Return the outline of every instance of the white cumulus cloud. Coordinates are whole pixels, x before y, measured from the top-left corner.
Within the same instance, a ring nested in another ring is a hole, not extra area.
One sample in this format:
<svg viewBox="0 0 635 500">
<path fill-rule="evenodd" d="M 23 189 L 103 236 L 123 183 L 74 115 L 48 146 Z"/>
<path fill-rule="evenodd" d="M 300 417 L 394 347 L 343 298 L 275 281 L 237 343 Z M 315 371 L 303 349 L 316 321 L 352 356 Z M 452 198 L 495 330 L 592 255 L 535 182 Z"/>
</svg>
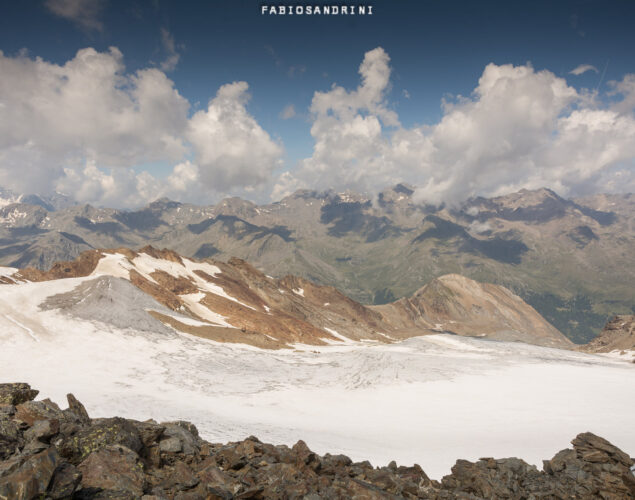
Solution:
<svg viewBox="0 0 635 500">
<path fill-rule="evenodd" d="M 619 95 L 623 98 L 613 104 L 612 108 L 622 114 L 631 114 L 635 108 L 635 74 L 626 74 L 621 81 L 612 81 L 608 82 L 609 86 L 613 89 L 608 93 L 613 96 Z"/>
<path fill-rule="evenodd" d="M 81 203 L 91 203 L 99 206 L 118 207 L 138 207 L 159 198 L 164 197 L 178 200 L 185 199 L 192 202 L 203 202 L 210 195 L 201 185 L 199 178 L 197 166 L 188 161 L 177 164 L 166 178 L 157 178 L 146 170 L 138 172 L 131 168 L 98 168 L 94 161 L 88 161 L 85 165 L 72 168 L 68 167 L 63 169 L 63 174 L 55 180 L 54 186 L 57 191 L 71 194 L 75 200 Z"/>
<path fill-rule="evenodd" d="M 311 132 L 315 140 L 313 155 L 279 178 L 273 195 L 278 196 L 298 187 L 351 189 L 373 192 L 395 183 L 404 181 L 419 186 L 414 198 L 427 203 L 458 202 L 475 195 L 498 195 L 526 188 L 551 187 L 566 196 L 611 190 L 621 182 L 624 190 L 633 185 L 635 177 L 632 166 L 635 155 L 635 120 L 633 116 L 635 101 L 635 77 L 628 75 L 620 82 L 612 82 L 613 93 L 622 95 L 622 100 L 609 106 L 603 106 L 592 91 L 578 91 L 565 80 L 546 70 L 537 71 L 530 65 L 487 65 L 471 95 L 443 101 L 443 117 L 436 125 L 402 127 L 386 96 L 390 85 L 389 57 L 382 48 L 377 48 L 367 53 L 360 68 L 361 85 L 350 91 L 335 85 L 328 92 L 315 92 L 311 108 L 313 122 Z"/>
<path fill-rule="evenodd" d="M 310 109 L 313 119 L 311 130 L 315 143 L 312 157 L 303 160 L 294 172 L 284 174 L 274 188 L 274 196 L 284 195 L 297 187 L 373 188 L 380 177 L 385 183 L 398 179 L 398 173 L 383 161 L 383 152 L 388 148 L 381 131 L 384 126 L 392 127 L 400 125 L 396 113 L 387 106 L 385 95 L 389 88 L 390 68 L 388 55 L 381 47 L 367 52 L 359 69 L 361 83 L 355 90 L 349 91 L 335 84 L 328 92 L 315 92 Z"/>
<path fill-rule="evenodd" d="M 283 153 L 281 145 L 271 139 L 245 107 L 249 98 L 246 82 L 238 82 L 221 87 L 207 109 L 188 117 L 190 105 L 179 93 L 170 79 L 158 68 L 141 69 L 133 73 L 126 72 L 121 52 L 113 47 L 106 52 L 99 52 L 91 48 L 81 49 L 72 59 L 60 65 L 22 54 L 13 57 L 0 53 L 0 185 L 25 193 L 44 193 L 57 189 L 75 196 L 78 201 L 117 206 L 136 206 L 161 196 L 174 196 L 180 199 L 210 199 L 210 194 L 227 194 L 227 190 L 249 190 L 261 185 L 270 178 Z M 170 175 L 156 174 L 154 164 L 175 165 Z M 138 172 L 142 165 L 147 165 L 146 171 Z"/>
<path fill-rule="evenodd" d="M 103 53 L 86 47 L 62 65 L 21 54 L 9 57 L 0 51 L 0 185 L 24 193 L 46 193 L 56 188 L 82 201 L 103 205 L 134 207 L 163 196 L 186 201 L 211 201 L 227 194 L 278 198 L 299 188 L 375 191 L 403 181 L 418 187 L 414 198 L 427 203 L 455 203 L 475 195 L 498 195 L 524 188 L 550 187 L 563 195 L 635 190 L 635 75 L 626 75 L 619 81 L 608 82 L 608 93 L 576 89 L 548 70 L 535 70 L 531 65 L 487 65 L 470 95 L 443 100 L 443 117 L 434 125 L 403 127 L 390 101 L 391 69 L 389 56 L 380 46 L 366 53 L 359 67 L 360 83 L 350 90 L 335 84 L 330 89 L 315 92 L 310 106 L 311 132 L 314 142 L 312 154 L 278 176 L 284 154 L 282 143 L 268 133 L 248 110 L 249 88 L 246 82 L 234 82 L 221 86 L 205 108 L 189 116 L 190 105 L 161 68 L 152 67 L 126 72 L 121 52 L 113 47 Z M 279 115 L 286 119 L 296 114 L 291 104 Z M 175 49 L 173 38 L 165 31 L 166 50 Z"/>
<path fill-rule="evenodd" d="M 189 104 L 178 92 L 164 73 L 156 69 L 144 69 L 126 75 L 121 52 L 115 48 L 102 53 L 89 48 L 78 51 L 75 57 L 62 65 L 22 56 L 11 58 L 0 52 L 0 100 L 5 104 L 0 114 L 0 183 L 10 183 L 20 190 L 31 189 L 44 190 L 61 172 L 62 167 L 82 164 L 89 159 L 101 166 L 123 167 L 161 160 L 179 160 L 187 152 L 182 133 L 186 126 Z M 15 171 L 31 174 L 20 179 L 15 178 Z"/>
<path fill-rule="evenodd" d="M 236 187 L 241 188 L 258 186 L 269 180 L 275 168 L 280 165 L 283 152 L 282 147 L 272 139 L 269 135 L 248 112 L 245 107 L 249 99 L 247 82 L 235 82 L 221 86 L 214 98 L 209 102 L 207 110 L 198 111 L 190 120 L 186 136 L 195 149 L 201 181 L 210 188 L 221 191 Z"/>
</svg>

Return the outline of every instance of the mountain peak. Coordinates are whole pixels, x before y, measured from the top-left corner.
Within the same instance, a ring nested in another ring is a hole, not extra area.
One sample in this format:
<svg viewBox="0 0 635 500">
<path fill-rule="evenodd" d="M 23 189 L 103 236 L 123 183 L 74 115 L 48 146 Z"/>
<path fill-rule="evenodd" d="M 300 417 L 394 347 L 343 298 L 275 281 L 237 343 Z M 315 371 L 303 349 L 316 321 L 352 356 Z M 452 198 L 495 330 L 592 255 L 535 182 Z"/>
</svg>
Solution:
<svg viewBox="0 0 635 500">
<path fill-rule="evenodd" d="M 162 197 L 149 203 L 146 208 L 154 211 L 161 210 L 176 208 L 183 205 L 180 202 L 174 201 L 166 197 Z"/>
<path fill-rule="evenodd" d="M 325 191 L 319 191 L 307 189 L 298 189 L 291 194 L 282 199 L 281 201 L 293 199 L 324 199 L 328 197 L 331 193 L 329 190 Z"/>
<path fill-rule="evenodd" d="M 568 202 L 549 188 L 541 188 L 532 190 L 528 189 L 522 189 L 516 192 L 492 198 L 491 201 L 499 206 L 511 209 L 515 209 L 533 207 L 543 204 L 548 203 L 566 204 Z"/>
<path fill-rule="evenodd" d="M 478 282 L 458 274 L 448 274 L 436 278 L 418 290 L 413 296 L 399 300 L 392 304 L 377 306 L 378 310 L 389 317 L 395 314 L 399 317 L 408 319 L 410 328 L 425 326 L 434 331 L 489 338 L 506 341 L 519 341 L 532 344 L 563 348 L 571 348 L 571 342 L 561 333 L 544 319 L 538 312 L 509 290 L 499 285 Z"/>
<path fill-rule="evenodd" d="M 535 222 L 543 222 L 563 216 L 573 203 L 562 198 L 553 191 L 547 188 L 541 188 L 533 190 L 523 189 L 516 192 L 488 199 L 480 197 L 469 200 L 463 205 L 463 212 L 471 217 L 486 218 L 493 216 L 508 220 Z"/>
<path fill-rule="evenodd" d="M 415 187 L 405 183 L 399 183 L 392 188 L 393 191 L 397 193 L 404 194 L 407 196 L 411 196 L 414 192 L 415 191 Z"/>
</svg>

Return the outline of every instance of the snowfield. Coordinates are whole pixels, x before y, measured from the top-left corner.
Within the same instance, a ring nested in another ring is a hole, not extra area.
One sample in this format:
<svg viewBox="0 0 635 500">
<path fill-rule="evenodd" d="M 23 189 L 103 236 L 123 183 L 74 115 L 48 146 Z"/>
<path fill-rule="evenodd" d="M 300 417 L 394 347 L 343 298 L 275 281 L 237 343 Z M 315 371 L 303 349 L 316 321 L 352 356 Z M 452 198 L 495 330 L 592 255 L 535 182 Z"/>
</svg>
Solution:
<svg viewBox="0 0 635 500">
<path fill-rule="evenodd" d="M 85 404 L 92 417 L 121 416 L 131 418 L 164 420 L 183 419 L 195 422 L 204 438 L 218 442 L 242 439 L 252 434 L 267 442 L 291 444 L 302 438 L 316 452 L 346 453 L 354 460 L 368 459 L 375 465 L 383 465 L 394 459 L 405 466 L 417 462 L 433 478 L 442 478 L 458 458 L 517 456 L 537 465 L 565 447 L 578 432 L 590 431 L 606 438 L 631 455 L 635 455 L 633 421 L 635 414 L 635 365 L 620 359 L 527 345 L 438 334 L 390 344 L 348 342 L 321 347 L 299 345 L 297 350 L 268 351 L 246 346 L 221 344 L 162 329 L 158 332 L 115 326 L 104 313 L 102 322 L 75 317 L 58 309 L 42 310 L 39 306 L 51 295 L 70 292 L 93 277 L 0 286 L 0 381 L 24 381 L 65 407 L 65 393 L 72 392 Z M 110 311 L 120 320 L 125 311 Z"/>
</svg>

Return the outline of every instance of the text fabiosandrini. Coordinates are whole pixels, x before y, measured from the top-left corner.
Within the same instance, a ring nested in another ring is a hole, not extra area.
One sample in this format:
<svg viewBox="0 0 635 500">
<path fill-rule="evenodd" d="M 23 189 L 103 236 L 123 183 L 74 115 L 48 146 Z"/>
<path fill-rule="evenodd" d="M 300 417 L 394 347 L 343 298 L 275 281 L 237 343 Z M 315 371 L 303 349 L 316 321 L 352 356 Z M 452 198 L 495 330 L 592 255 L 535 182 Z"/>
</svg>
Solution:
<svg viewBox="0 0 635 500">
<path fill-rule="evenodd" d="M 315 15 L 319 16 L 340 15 L 373 15 L 373 5 L 280 5 L 260 5 L 261 15 L 304 16 Z"/>
</svg>

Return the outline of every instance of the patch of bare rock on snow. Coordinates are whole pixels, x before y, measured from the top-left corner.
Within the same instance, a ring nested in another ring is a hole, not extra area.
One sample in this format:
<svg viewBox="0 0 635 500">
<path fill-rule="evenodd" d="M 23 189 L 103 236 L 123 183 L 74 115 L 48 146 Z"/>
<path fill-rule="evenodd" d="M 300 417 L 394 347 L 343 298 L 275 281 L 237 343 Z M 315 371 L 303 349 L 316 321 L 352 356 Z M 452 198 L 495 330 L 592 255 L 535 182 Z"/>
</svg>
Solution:
<svg viewBox="0 0 635 500">
<path fill-rule="evenodd" d="M 450 499 L 581 499 L 600 498 L 610 500 L 635 498 L 634 460 L 604 439 L 591 433 L 581 433 L 572 440 L 573 448 L 560 451 L 550 460 L 544 460 L 542 471 L 518 458 L 483 458 L 475 462 L 458 460 L 449 475 L 439 481 L 431 480 L 419 466 L 403 467 L 391 462 L 387 467 L 375 468 L 367 461 L 354 463 L 344 455 L 315 455 L 302 440 L 291 446 L 266 444 L 253 437 L 226 444 L 212 444 L 201 439 L 195 425 L 182 421 L 158 423 L 152 420 L 142 422 L 118 417 L 91 419 L 83 405 L 71 393 L 67 396 L 69 408 L 63 410 L 49 399 L 33 401 L 39 392 L 24 383 L 0 384 L 0 499 L 145 499 L 264 499 L 303 498 L 309 500 L 340 498 L 373 499 L 395 498 Z"/>
</svg>

